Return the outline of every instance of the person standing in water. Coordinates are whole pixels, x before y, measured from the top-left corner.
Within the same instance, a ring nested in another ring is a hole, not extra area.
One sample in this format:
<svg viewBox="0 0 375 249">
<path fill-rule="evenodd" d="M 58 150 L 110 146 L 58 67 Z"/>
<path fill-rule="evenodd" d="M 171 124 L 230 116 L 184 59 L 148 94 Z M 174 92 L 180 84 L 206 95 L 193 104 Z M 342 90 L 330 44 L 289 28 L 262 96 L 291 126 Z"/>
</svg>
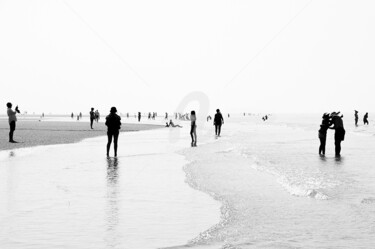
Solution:
<svg viewBox="0 0 375 249">
<path fill-rule="evenodd" d="M 359 111 L 355 110 L 355 115 L 354 113 L 355 117 L 355 126 L 358 126 L 358 112 Z"/>
<path fill-rule="evenodd" d="M 90 114 L 90 126 L 92 130 L 93 128 L 93 123 L 95 119 L 95 115 L 94 108 L 91 108 L 91 110 L 89 114 Z"/>
<path fill-rule="evenodd" d="M 343 116 L 344 115 L 339 116 L 339 113 L 334 112 L 331 114 L 333 127 L 330 127 L 330 129 L 334 129 L 335 131 L 334 139 L 335 141 L 335 155 L 336 157 L 340 157 L 341 155 L 341 141 L 344 141 L 345 133 L 345 131 L 342 118 Z"/>
<path fill-rule="evenodd" d="M 105 124 L 108 128 L 107 133 L 108 138 L 107 147 L 107 157 L 109 157 L 109 156 L 110 147 L 112 142 L 112 138 L 113 136 L 114 146 L 114 156 L 117 157 L 118 140 L 119 132 L 120 128 L 121 130 L 121 117 L 117 115 L 117 111 L 116 107 L 112 107 L 110 111 L 110 114 L 106 117 L 106 121 Z"/>
<path fill-rule="evenodd" d="M 192 147 L 196 147 L 197 146 L 197 142 L 196 125 L 196 115 L 194 110 L 192 110 L 191 113 L 191 128 L 190 133 L 192 140 L 191 145 Z"/>
<path fill-rule="evenodd" d="M 363 118 L 364 125 L 368 125 L 369 124 L 368 119 L 368 114 L 367 111 Z"/>
<path fill-rule="evenodd" d="M 14 142 L 13 135 L 16 128 L 16 123 L 17 119 L 16 114 L 20 112 L 18 108 L 18 106 L 17 105 L 14 112 L 12 109 L 12 105 L 9 101 L 6 105 L 8 109 L 7 110 L 8 120 L 10 128 L 9 137 L 9 142 L 12 143 L 17 143 L 15 140 Z"/>
<path fill-rule="evenodd" d="M 319 155 L 323 155 L 324 157 L 325 153 L 326 139 L 327 131 L 330 125 L 330 115 L 326 113 L 324 113 L 322 117 L 322 124 L 320 125 L 319 134 L 320 143 L 319 150 Z"/>
<path fill-rule="evenodd" d="M 215 127 L 215 135 L 219 137 L 220 137 L 221 129 L 222 124 L 224 124 L 224 120 L 221 113 L 219 109 L 217 109 L 216 112 L 214 119 L 214 122 L 213 123 Z"/>
</svg>

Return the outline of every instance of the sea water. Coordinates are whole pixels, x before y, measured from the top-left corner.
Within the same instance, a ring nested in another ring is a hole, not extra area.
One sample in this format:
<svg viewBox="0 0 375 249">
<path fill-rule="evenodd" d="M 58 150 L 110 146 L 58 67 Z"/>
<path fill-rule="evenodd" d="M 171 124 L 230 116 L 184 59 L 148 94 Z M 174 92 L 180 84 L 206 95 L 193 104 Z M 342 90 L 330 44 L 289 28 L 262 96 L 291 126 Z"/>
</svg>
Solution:
<svg viewBox="0 0 375 249">
<path fill-rule="evenodd" d="M 194 248 L 375 248 L 375 130 L 371 120 L 369 126 L 360 125 L 356 127 L 352 115 L 346 114 L 343 118 L 346 131 L 345 141 L 342 142 L 342 156 L 338 158 L 334 157 L 334 130 L 329 130 L 327 135 L 326 156 L 318 156 L 319 143 L 318 132 L 322 114 L 312 115 L 294 115 L 271 115 L 267 121 L 262 121 L 261 116 L 248 116 L 228 118 L 222 128 L 222 136 L 207 143 L 194 150 L 187 149 L 182 152 L 190 162 L 184 169 L 189 183 L 192 187 L 207 193 L 222 203 L 221 212 L 221 221 L 191 240 L 186 246 Z"/>
<path fill-rule="evenodd" d="M 187 162 L 182 155 L 174 153 L 190 144 L 187 139 L 188 133 L 176 134 L 183 139 L 170 142 L 171 131 L 167 128 L 138 132 L 125 132 L 120 134 L 119 140 L 118 157 L 106 157 L 106 136 L 88 139 L 76 144 L 42 146 L 5 151 L 0 151 L 0 249 L 10 249 L 95 248 L 99 249 L 108 248 L 130 249 L 137 248 L 156 248 L 174 245 L 181 245 L 219 221 L 219 211 L 220 204 L 205 193 L 192 189 L 185 181 L 185 174 L 182 169 Z M 113 144 L 109 154 L 113 155 Z"/>
<path fill-rule="evenodd" d="M 189 122 L 180 122 L 184 127 L 133 133 L 124 133 L 120 135 L 119 159 L 104 159 L 102 153 L 105 138 L 88 139 L 81 143 L 67 146 L 53 146 L 3 152 L 0 159 L 1 180 L 0 235 L 1 248 L 214 248 L 222 249 L 249 248 L 375 248 L 375 171 L 374 167 L 375 129 L 370 119 L 370 126 L 355 126 L 351 115 L 345 113 L 344 124 L 347 132 L 342 145 L 342 157 L 334 158 L 333 130 L 328 130 L 326 157 L 318 156 L 318 131 L 322 115 L 274 115 L 264 122 L 259 115 L 225 117 L 221 138 L 215 138 L 212 122 L 199 122 L 198 127 L 198 147 L 190 147 Z"/>
</svg>

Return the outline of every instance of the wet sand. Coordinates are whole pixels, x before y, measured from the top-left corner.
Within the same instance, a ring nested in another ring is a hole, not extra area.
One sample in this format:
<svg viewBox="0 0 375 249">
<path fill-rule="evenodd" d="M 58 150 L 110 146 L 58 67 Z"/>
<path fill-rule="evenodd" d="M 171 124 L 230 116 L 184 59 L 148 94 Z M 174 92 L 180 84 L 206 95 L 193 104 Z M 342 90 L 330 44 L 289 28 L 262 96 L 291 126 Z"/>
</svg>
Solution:
<svg viewBox="0 0 375 249">
<path fill-rule="evenodd" d="M 89 122 L 85 120 L 79 121 L 40 121 L 36 119 L 34 120 L 19 120 L 16 125 L 17 125 L 14 135 L 14 140 L 19 143 L 8 143 L 9 133 L 9 126 L 8 121 L 4 119 L 0 119 L 0 150 L 8 150 L 18 148 L 30 147 L 42 145 L 62 144 L 75 143 L 87 138 L 102 136 L 106 136 L 106 132 L 107 128 L 103 122 L 94 123 L 94 129 L 91 129 Z M 126 132 L 137 131 L 155 129 L 164 127 L 159 125 L 143 124 L 133 124 L 123 123 L 120 132 Z"/>
</svg>

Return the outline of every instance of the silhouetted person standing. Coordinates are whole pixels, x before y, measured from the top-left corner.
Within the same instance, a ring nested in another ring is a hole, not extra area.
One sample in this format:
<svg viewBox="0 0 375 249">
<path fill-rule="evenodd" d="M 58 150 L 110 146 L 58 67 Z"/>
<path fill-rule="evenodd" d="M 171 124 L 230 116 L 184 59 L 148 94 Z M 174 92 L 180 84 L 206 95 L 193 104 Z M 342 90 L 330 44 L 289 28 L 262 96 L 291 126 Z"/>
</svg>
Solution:
<svg viewBox="0 0 375 249">
<path fill-rule="evenodd" d="M 341 141 L 343 141 L 345 136 L 345 130 L 343 125 L 342 114 L 340 117 L 339 114 L 341 112 L 335 113 L 337 112 L 333 112 L 331 115 L 332 119 L 332 123 L 334 126 L 329 128 L 335 130 L 334 141 L 335 139 L 335 153 L 336 157 L 340 157 L 341 149 Z"/>
<path fill-rule="evenodd" d="M 367 111 L 363 118 L 363 121 L 365 125 L 368 125 L 369 124 L 368 119 L 368 114 Z"/>
<path fill-rule="evenodd" d="M 121 117 L 117 115 L 117 111 L 116 107 L 112 107 L 110 111 L 110 114 L 106 117 L 106 121 L 105 124 L 108 128 L 107 133 L 108 138 L 107 147 L 107 156 L 109 156 L 110 147 L 112 142 L 112 138 L 113 136 L 114 144 L 114 156 L 117 157 L 118 140 L 119 132 L 120 128 L 121 130 Z"/>
<path fill-rule="evenodd" d="M 216 113 L 214 117 L 214 121 L 213 123 L 215 127 L 215 134 L 216 136 L 220 136 L 221 131 L 221 127 L 223 123 L 224 125 L 224 120 L 221 113 L 219 109 L 218 110 L 217 108 Z"/>
<path fill-rule="evenodd" d="M 90 126 L 92 130 L 93 128 L 93 123 L 95 119 L 95 115 L 94 108 L 91 108 L 91 110 L 89 114 L 90 114 Z"/>
<path fill-rule="evenodd" d="M 138 122 L 140 122 L 141 118 L 141 112 L 138 112 Z"/>
<path fill-rule="evenodd" d="M 192 139 L 191 146 L 193 147 L 197 146 L 197 142 L 196 125 L 196 115 L 194 110 L 192 111 L 191 112 L 191 127 L 190 134 Z"/>
<path fill-rule="evenodd" d="M 14 132 L 16 128 L 16 123 L 17 119 L 16 114 L 20 112 L 18 108 L 18 106 L 17 105 L 14 112 L 12 109 L 12 105 L 9 101 L 6 105 L 8 109 L 7 110 L 8 119 L 10 128 L 9 137 L 9 142 L 12 143 L 16 143 L 16 141 L 14 141 L 13 136 Z"/>
<path fill-rule="evenodd" d="M 330 115 L 326 113 L 324 113 L 322 117 L 322 124 L 320 125 L 319 134 L 320 143 L 319 150 L 319 155 L 325 155 L 325 151 L 326 141 L 327 131 L 330 125 L 331 125 L 330 120 Z"/>
<path fill-rule="evenodd" d="M 358 126 L 358 112 L 359 111 L 355 110 L 355 115 L 354 113 L 355 117 L 355 126 Z"/>
</svg>

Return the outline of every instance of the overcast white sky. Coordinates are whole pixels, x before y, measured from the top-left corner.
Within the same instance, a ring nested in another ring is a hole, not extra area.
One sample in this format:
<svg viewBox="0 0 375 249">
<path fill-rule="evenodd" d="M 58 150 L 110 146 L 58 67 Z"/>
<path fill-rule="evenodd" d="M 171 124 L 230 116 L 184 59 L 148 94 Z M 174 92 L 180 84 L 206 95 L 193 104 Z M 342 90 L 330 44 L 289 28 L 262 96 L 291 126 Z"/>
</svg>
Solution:
<svg viewBox="0 0 375 249">
<path fill-rule="evenodd" d="M 93 0 L 48 0 L 40 1 L 0 0 L 0 98 L 4 105 L 0 113 L 6 113 L 6 102 L 17 103 L 22 111 L 52 113 L 88 112 L 91 105 L 105 114 L 112 105 L 122 112 L 174 111 L 186 95 L 193 91 L 200 91 L 207 95 L 212 109 L 220 108 L 225 112 L 300 112 L 349 111 L 357 109 L 363 112 L 373 110 L 374 103 L 375 61 L 375 1 L 292 0 L 246 0 L 242 1 L 168 0 L 99 1 Z"/>
</svg>

